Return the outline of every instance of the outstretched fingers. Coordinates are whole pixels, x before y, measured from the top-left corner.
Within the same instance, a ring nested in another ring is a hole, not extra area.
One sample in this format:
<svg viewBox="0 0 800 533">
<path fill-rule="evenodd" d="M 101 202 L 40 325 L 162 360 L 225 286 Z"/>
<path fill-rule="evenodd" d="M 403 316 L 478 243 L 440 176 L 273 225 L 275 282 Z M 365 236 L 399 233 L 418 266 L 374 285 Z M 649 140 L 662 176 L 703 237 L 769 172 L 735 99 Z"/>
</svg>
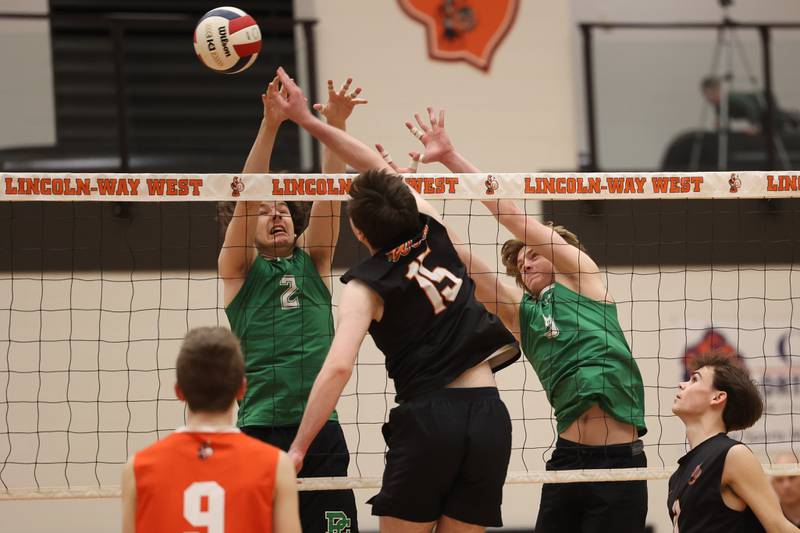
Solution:
<svg viewBox="0 0 800 533">
<path fill-rule="evenodd" d="M 384 148 L 381 144 L 375 144 L 375 147 L 383 159 L 390 167 L 395 173 L 400 173 L 398 166 L 393 161 L 390 155 Z"/>
<path fill-rule="evenodd" d="M 411 162 L 409 168 L 409 173 L 416 173 L 418 169 L 418 165 L 421 159 L 421 154 L 417 152 L 413 151 L 408 153 L 411 158 Z"/>
<path fill-rule="evenodd" d="M 280 82 L 277 76 L 268 84 L 267 88 L 266 93 L 269 98 L 274 98 L 278 94 Z"/>
<path fill-rule="evenodd" d="M 277 70 L 277 75 L 282 85 L 281 90 L 281 94 L 287 94 L 298 92 L 302 92 L 299 87 L 295 82 L 281 66 Z"/>
<path fill-rule="evenodd" d="M 422 141 L 423 137 L 426 133 L 424 131 L 419 129 L 410 122 L 405 122 L 405 124 L 407 128 L 411 133 L 413 135 L 419 140 Z"/>
<path fill-rule="evenodd" d="M 352 82 L 352 78 L 347 78 L 346 80 L 341 87 L 338 93 L 339 97 L 344 97 L 349 89 L 350 86 Z"/>
<path fill-rule="evenodd" d="M 437 121 L 436 116 L 432 107 L 428 106 L 426 109 L 428 116 L 430 124 L 432 127 L 437 125 Z"/>
<path fill-rule="evenodd" d="M 423 121 L 418 113 L 415 113 L 414 116 L 419 126 L 422 131 L 427 133 L 429 131 L 429 127 Z"/>
<path fill-rule="evenodd" d="M 390 155 L 381 144 L 376 144 L 375 146 L 379 154 L 395 173 L 400 174 L 416 173 L 421 156 L 418 152 L 408 152 L 411 157 L 411 161 L 408 167 L 399 167 L 392 159 Z"/>
<path fill-rule="evenodd" d="M 368 103 L 368 100 L 363 98 L 359 98 L 359 96 L 362 91 L 362 87 L 357 87 L 348 97 L 353 105 L 365 104 Z"/>
</svg>

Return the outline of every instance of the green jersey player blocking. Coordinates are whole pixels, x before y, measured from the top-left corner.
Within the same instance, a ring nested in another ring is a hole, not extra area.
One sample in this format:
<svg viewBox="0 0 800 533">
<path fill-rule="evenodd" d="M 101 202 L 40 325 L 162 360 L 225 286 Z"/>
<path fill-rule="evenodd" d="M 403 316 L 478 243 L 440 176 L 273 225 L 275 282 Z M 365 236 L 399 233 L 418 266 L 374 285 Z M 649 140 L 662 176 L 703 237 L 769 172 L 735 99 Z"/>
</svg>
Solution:
<svg viewBox="0 0 800 533">
<path fill-rule="evenodd" d="M 330 347 L 333 329 L 330 283 L 331 261 L 338 237 L 340 214 L 340 202 L 314 202 L 307 228 L 303 233 L 304 218 L 299 205 L 285 202 L 237 202 L 218 261 L 219 275 L 223 278 L 225 309 L 233 332 L 239 337 L 245 358 L 247 390 L 239 405 L 237 425 L 248 435 L 287 450 L 295 437 L 312 385 Z M 358 531 L 355 502 L 352 491 L 302 492 L 300 496 L 301 518 L 304 531 Z M 300 477 L 347 476 L 349 453 L 337 416 L 333 413 L 311 446 L 305 468 L 298 473 Z M 263 96 L 264 118 L 244 168 L 244 173 L 266 173 L 276 133 L 285 116 L 276 104 L 280 83 L 274 79 Z M 367 101 L 358 98 L 360 88 L 349 94 L 349 79 L 337 93 L 329 80 L 328 104 L 315 106 L 331 125 L 342 129 L 354 106 Z M 323 172 L 344 173 L 345 164 L 326 151 L 323 161 Z"/>
</svg>

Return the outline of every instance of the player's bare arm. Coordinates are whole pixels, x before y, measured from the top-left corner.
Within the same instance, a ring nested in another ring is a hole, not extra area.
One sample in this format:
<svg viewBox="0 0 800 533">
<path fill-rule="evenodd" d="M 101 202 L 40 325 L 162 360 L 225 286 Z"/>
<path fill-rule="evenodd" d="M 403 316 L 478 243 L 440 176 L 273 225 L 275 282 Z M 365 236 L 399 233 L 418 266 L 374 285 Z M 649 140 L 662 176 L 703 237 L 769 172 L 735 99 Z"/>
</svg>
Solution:
<svg viewBox="0 0 800 533">
<path fill-rule="evenodd" d="M 323 280 L 330 290 L 330 277 L 333 254 L 338 240 L 340 224 L 341 201 L 320 201 L 313 204 L 308 227 L 298 241 L 298 245 L 308 252 Z M 362 90 L 359 86 L 350 92 L 352 78 L 348 78 L 336 92 L 332 79 L 328 81 L 328 101 L 324 104 L 317 103 L 313 106 L 326 120 L 328 124 L 343 131 L 346 131 L 346 122 L 356 106 L 366 104 L 367 100 L 359 97 Z M 323 144 L 322 172 L 326 174 L 337 174 L 346 172 L 346 163 Z"/>
<path fill-rule="evenodd" d="M 609 298 L 597 265 L 587 254 L 570 245 L 551 228 L 541 223 L 534 217 L 529 216 L 512 200 L 493 200 L 482 202 L 498 221 L 535 253 L 540 254 L 553 263 L 560 281 L 572 289 L 590 298 L 603 301 Z M 438 117 L 433 108 L 427 107 L 427 122 L 418 114 L 414 115 L 419 128 L 410 122 L 406 122 L 406 127 L 424 144 L 425 150 L 421 158 L 422 163 L 440 162 L 453 172 L 464 173 L 477 173 L 481 171 L 456 150 L 445 129 L 445 117 L 444 110 L 439 110 Z"/>
<path fill-rule="evenodd" d="M 380 169 L 389 168 L 380 156 L 364 144 L 343 131 L 321 121 L 312 115 L 308 107 L 301 88 L 295 83 L 281 67 L 278 71 L 278 76 L 283 86 L 278 102 L 287 117 L 303 128 L 325 145 L 348 164 L 359 172 L 371 169 Z"/>
<path fill-rule="evenodd" d="M 360 348 L 372 320 L 379 320 L 382 312 L 382 303 L 379 297 L 362 282 L 352 281 L 345 285 L 339 305 L 337 326 L 330 350 L 312 388 L 300 427 L 289 451 L 290 456 L 295 465 L 296 471 L 300 471 L 304 457 L 310 445 L 336 406 L 339 398 L 351 375 Z"/>
<path fill-rule="evenodd" d="M 123 469 L 121 486 L 122 496 L 122 533 L 135 533 L 136 499 L 136 486 L 134 470 L 134 459 L 132 456 L 128 461 Z"/>
<path fill-rule="evenodd" d="M 273 494 L 273 533 L 301 533 L 301 526 L 299 512 L 297 481 L 293 465 L 288 455 L 281 451 L 279 457 Z"/>
<path fill-rule="evenodd" d="M 722 485 L 723 501 L 730 506 L 725 497 L 726 488 L 730 499 L 739 500 L 753 511 L 759 521 L 768 533 L 776 532 L 798 532 L 798 528 L 791 524 L 783 515 L 776 495 L 770 486 L 760 463 L 750 450 L 745 445 L 738 445 L 731 448 L 726 457 L 722 479 Z"/>
<path fill-rule="evenodd" d="M 224 294 L 224 303 L 226 307 L 234 298 L 243 284 L 247 273 L 257 255 L 255 239 L 260 203 L 240 201 L 236 205 L 233 215 L 226 231 L 223 245 L 218 258 L 218 273 L 223 280 Z M 263 115 L 257 136 L 249 153 L 243 169 L 243 173 L 268 173 L 271 155 L 278 129 L 286 117 L 276 104 L 279 82 L 275 77 L 269 84 L 265 93 L 261 95 L 263 107 Z"/>
<path fill-rule="evenodd" d="M 497 273 L 497 269 L 491 267 L 481 258 L 476 254 L 472 253 L 468 246 L 454 241 L 453 243 L 461 260 L 466 266 L 470 276 L 475 283 L 475 296 L 490 312 L 498 316 L 506 327 L 518 341 L 520 337 L 520 320 L 519 306 L 524 292 L 517 287 L 501 281 Z"/>
</svg>

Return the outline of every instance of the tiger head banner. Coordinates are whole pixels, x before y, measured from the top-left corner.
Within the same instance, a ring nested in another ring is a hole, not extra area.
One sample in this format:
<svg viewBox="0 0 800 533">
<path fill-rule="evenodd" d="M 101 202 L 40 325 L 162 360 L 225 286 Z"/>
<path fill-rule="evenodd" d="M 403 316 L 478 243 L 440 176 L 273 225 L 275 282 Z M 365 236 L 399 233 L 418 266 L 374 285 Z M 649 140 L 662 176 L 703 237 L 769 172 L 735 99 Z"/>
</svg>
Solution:
<svg viewBox="0 0 800 533">
<path fill-rule="evenodd" d="M 398 0 L 403 11 L 426 27 L 429 56 L 434 59 L 449 61 L 463 60 L 480 69 L 488 71 L 495 51 L 511 28 L 516 17 L 519 1 L 515 0 Z"/>
</svg>

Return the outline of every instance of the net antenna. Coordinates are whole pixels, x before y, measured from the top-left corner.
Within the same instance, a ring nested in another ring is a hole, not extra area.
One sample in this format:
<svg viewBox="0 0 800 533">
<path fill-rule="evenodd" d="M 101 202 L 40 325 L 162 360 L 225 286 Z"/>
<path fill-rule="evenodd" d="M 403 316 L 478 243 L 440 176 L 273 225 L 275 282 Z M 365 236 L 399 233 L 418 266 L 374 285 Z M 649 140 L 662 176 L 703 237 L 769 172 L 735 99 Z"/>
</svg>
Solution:
<svg viewBox="0 0 800 533">
<path fill-rule="evenodd" d="M 704 90 L 706 80 L 716 80 L 719 92 L 718 119 L 716 124 L 717 142 L 717 170 L 724 170 L 728 169 L 728 145 L 730 129 L 730 118 L 729 97 L 735 80 L 734 59 L 738 60 L 750 88 L 757 97 L 761 109 L 767 109 L 766 97 L 770 97 L 761 87 L 748 58 L 738 31 L 738 23 L 730 17 L 730 9 L 735 0 L 718 0 L 724 16 L 717 31 L 717 35 L 708 76 L 704 80 Z M 698 169 L 702 153 L 704 129 L 707 122 L 707 112 L 709 106 L 703 105 L 698 128 L 692 147 L 689 168 Z M 782 168 L 790 168 L 791 166 L 786 149 L 780 135 L 774 135 L 776 149 Z"/>
</svg>

